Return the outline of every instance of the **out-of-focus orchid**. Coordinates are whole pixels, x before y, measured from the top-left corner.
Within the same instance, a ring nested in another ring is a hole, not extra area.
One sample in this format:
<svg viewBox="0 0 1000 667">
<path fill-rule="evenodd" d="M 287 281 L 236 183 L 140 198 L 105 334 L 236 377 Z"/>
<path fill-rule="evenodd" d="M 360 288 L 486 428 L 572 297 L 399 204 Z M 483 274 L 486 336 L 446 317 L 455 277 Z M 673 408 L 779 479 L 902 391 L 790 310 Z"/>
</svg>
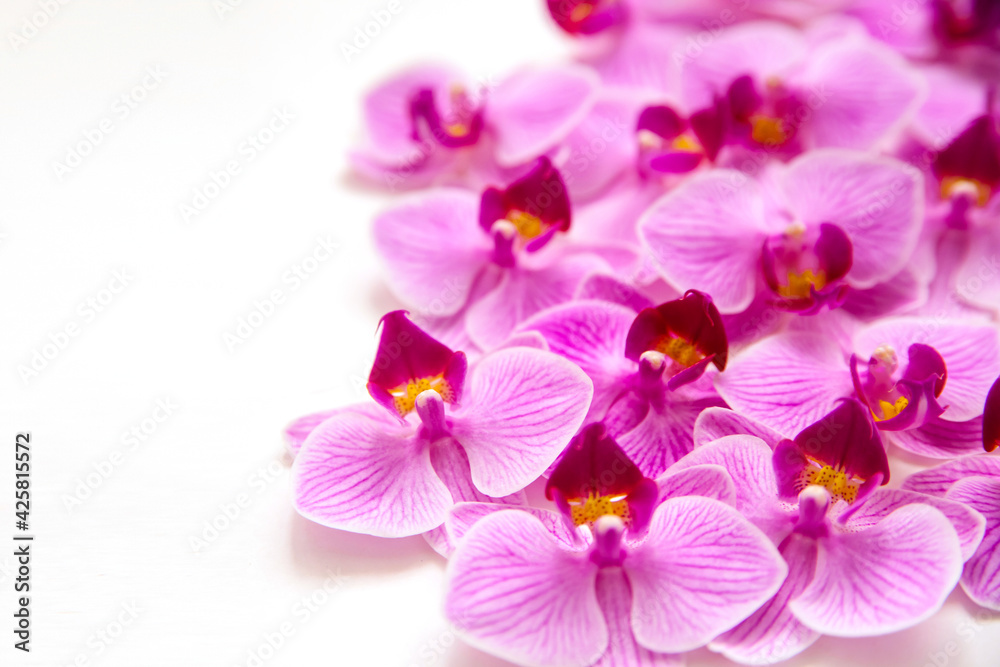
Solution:
<svg viewBox="0 0 1000 667">
<path fill-rule="evenodd" d="M 707 407 L 722 404 L 704 373 L 712 364 L 719 370 L 725 370 L 729 349 L 718 312 L 707 295 L 692 291 L 681 298 L 640 312 L 609 302 L 579 301 L 551 309 L 524 323 L 518 331 L 539 333 L 544 337 L 550 350 L 576 363 L 594 381 L 595 393 L 589 419 L 604 419 L 611 433 L 646 476 L 656 477 L 692 448 L 692 429 L 698 414 Z"/>
<path fill-rule="evenodd" d="M 550 14 L 559 27 L 570 35 L 579 36 L 593 35 L 623 24 L 628 16 L 627 7 L 623 0 L 546 0 L 546 4 Z"/>
<path fill-rule="evenodd" d="M 972 556 L 983 537 L 983 519 L 959 503 L 905 491 L 877 488 L 889 478 L 886 455 L 865 407 L 849 399 L 792 439 L 781 441 L 773 452 L 764 441 L 750 435 L 728 435 L 695 449 L 671 470 L 681 472 L 687 467 L 721 466 L 729 472 L 736 486 L 736 508 L 772 538 L 788 564 L 789 575 L 775 596 L 741 625 L 715 639 L 709 647 L 745 664 L 771 664 L 798 654 L 823 634 L 851 637 L 877 635 L 909 627 L 932 615 L 941 605 L 959 578 L 963 561 Z"/>
<path fill-rule="evenodd" d="M 778 589 L 785 575 L 785 566 L 767 538 L 724 502 L 705 497 L 666 494 L 657 506 L 655 484 L 640 473 L 597 423 L 582 430 L 556 466 L 547 488 L 562 510 L 562 516 L 541 510 L 482 511 L 473 503 L 456 506 L 448 525 L 462 534 L 448 568 L 446 614 L 463 638 L 481 649 L 522 665 L 659 665 L 680 665 L 678 653 L 696 648 L 743 620 Z M 690 470 L 694 489 L 724 474 L 712 465 Z M 685 484 L 673 485 L 681 475 L 664 478 L 664 485 L 679 491 Z"/>
<path fill-rule="evenodd" d="M 770 292 L 770 301 L 780 309 L 809 314 L 842 304 L 847 288 L 868 289 L 899 274 L 917 243 L 923 211 L 920 172 L 894 160 L 832 149 L 813 151 L 758 182 L 735 170 L 718 169 L 698 174 L 654 204 L 639 223 L 640 233 L 664 279 L 678 289 L 697 289 L 711 294 L 722 313 L 738 313 L 750 307 L 761 284 Z"/>
<path fill-rule="evenodd" d="M 981 447 L 982 406 L 991 383 L 1000 371 L 1000 342 L 994 326 L 978 322 L 944 323 L 925 318 L 894 318 L 871 325 L 855 333 L 853 358 L 834 340 L 801 332 L 776 335 L 744 350 L 716 380 L 717 389 L 731 407 L 782 434 L 795 433 L 830 410 L 843 397 L 854 396 L 867 406 L 883 436 L 906 450 L 929 457 L 946 458 L 968 453 Z"/>
<path fill-rule="evenodd" d="M 551 465 L 583 421 L 592 395 L 592 383 L 579 369 L 558 356 L 535 349 L 511 347 L 486 356 L 466 373 L 464 354 L 447 349 L 407 320 L 401 310 L 384 316 L 379 351 L 368 384 L 373 397 L 384 409 L 381 415 L 361 406 L 336 412 L 312 430 L 298 452 L 293 469 L 295 506 L 303 516 L 326 526 L 375 535 L 397 537 L 430 531 L 443 524 L 447 511 L 460 500 L 523 502 L 520 491 Z"/>
</svg>

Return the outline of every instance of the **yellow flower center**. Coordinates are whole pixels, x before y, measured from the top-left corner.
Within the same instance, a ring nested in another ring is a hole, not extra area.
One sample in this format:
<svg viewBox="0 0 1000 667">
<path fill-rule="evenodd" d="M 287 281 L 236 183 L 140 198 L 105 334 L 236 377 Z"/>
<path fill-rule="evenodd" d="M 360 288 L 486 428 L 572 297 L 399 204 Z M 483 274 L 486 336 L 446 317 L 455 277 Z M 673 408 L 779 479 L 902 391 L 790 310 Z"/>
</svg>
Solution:
<svg viewBox="0 0 1000 667">
<path fill-rule="evenodd" d="M 788 298 L 806 298 L 810 296 L 811 292 L 811 286 L 813 286 L 818 290 L 822 289 L 826 284 L 826 275 L 824 270 L 818 270 L 815 274 L 811 269 L 807 269 L 799 273 L 788 271 L 788 285 L 779 285 L 778 292 L 781 296 Z"/>
<path fill-rule="evenodd" d="M 699 142 L 692 136 L 688 133 L 684 133 L 673 139 L 671 143 L 671 147 L 678 150 L 693 153 L 700 153 L 702 149 Z"/>
<path fill-rule="evenodd" d="M 811 465 L 807 466 L 799 476 L 797 488 L 801 490 L 810 485 L 816 485 L 824 487 L 831 495 L 831 503 L 839 499 L 851 504 L 856 500 L 858 491 L 863 481 L 856 478 L 851 478 L 845 473 L 829 465 L 824 465 L 810 459 Z"/>
<path fill-rule="evenodd" d="M 908 398 L 901 396 L 893 403 L 883 400 L 879 400 L 879 406 L 883 416 L 876 414 L 874 410 L 872 411 L 875 421 L 882 421 L 897 417 L 908 405 Z"/>
<path fill-rule="evenodd" d="M 970 179 L 958 177 L 944 177 L 941 183 L 941 195 L 943 199 L 948 199 L 961 192 L 969 192 L 975 195 L 976 202 L 978 206 L 982 207 L 986 206 L 992 194 L 990 186 L 975 179 Z"/>
<path fill-rule="evenodd" d="M 657 340 L 653 349 L 669 357 L 679 364 L 685 367 L 689 367 L 703 359 L 704 355 L 692 344 L 681 338 L 668 335 L 664 335 Z"/>
<path fill-rule="evenodd" d="M 394 399 L 394 406 L 401 417 L 405 416 L 414 410 L 417 396 L 424 391 L 431 389 L 437 392 L 445 402 L 451 403 L 454 399 L 454 394 L 448 382 L 443 377 L 443 373 L 436 376 L 412 380 L 407 384 L 399 386 L 389 391 Z"/>
<path fill-rule="evenodd" d="M 601 517 L 608 515 L 618 516 L 627 526 L 630 516 L 628 504 L 625 496 L 599 496 L 592 493 L 588 498 L 569 500 L 572 520 L 577 527 L 586 524 L 591 525 Z"/>
<path fill-rule="evenodd" d="M 545 225 L 540 218 L 520 210 L 512 210 L 507 214 L 506 219 L 513 223 L 519 235 L 526 239 L 532 239 L 537 237 L 542 234 L 545 229 Z"/>
<path fill-rule="evenodd" d="M 751 117 L 752 129 L 752 139 L 760 144 L 777 146 L 786 142 L 788 138 L 782 119 L 767 116 L 758 115 Z"/>
</svg>

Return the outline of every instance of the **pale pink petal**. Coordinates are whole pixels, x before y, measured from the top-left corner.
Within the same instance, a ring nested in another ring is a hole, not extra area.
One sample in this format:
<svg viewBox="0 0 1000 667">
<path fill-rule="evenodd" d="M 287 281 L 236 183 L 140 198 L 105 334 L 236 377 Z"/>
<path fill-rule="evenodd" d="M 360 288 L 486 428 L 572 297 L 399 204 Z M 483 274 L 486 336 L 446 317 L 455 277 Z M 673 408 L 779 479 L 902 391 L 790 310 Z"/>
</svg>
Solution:
<svg viewBox="0 0 1000 667">
<path fill-rule="evenodd" d="M 796 159 L 784 174 L 783 185 L 791 210 L 806 226 L 817 226 L 823 222 L 835 224 L 849 235 L 853 248 L 853 264 L 845 280 L 853 287 L 867 289 L 896 275 L 909 261 L 918 241 L 923 215 L 923 183 L 921 174 L 915 169 L 897 160 L 869 156 L 863 153 L 833 149 L 823 149 L 810 152 Z"/>
<path fill-rule="evenodd" d="M 751 435 L 763 440 L 772 450 L 781 440 L 790 438 L 796 434 L 782 434 L 733 410 L 720 407 L 711 407 L 703 411 L 698 417 L 695 424 L 693 436 L 695 447 L 707 444 L 728 435 Z"/>
<path fill-rule="evenodd" d="M 619 176 L 630 170 L 635 170 L 638 157 L 638 143 L 634 132 L 639 109 L 636 103 L 609 96 L 598 101 L 587 116 L 569 134 L 558 151 L 555 163 L 561 174 L 574 202 L 599 195 Z"/>
<path fill-rule="evenodd" d="M 979 416 L 967 421 L 958 422 L 945 420 L 943 416 L 931 419 L 918 428 L 896 431 L 884 431 L 883 436 L 885 440 L 907 451 L 930 458 L 953 458 L 982 451 L 983 417 Z"/>
<path fill-rule="evenodd" d="M 710 294 L 721 313 L 741 312 L 753 302 L 759 270 L 759 259 L 768 228 L 764 218 L 763 196 L 758 185 L 739 172 L 725 169 L 699 173 L 657 201 L 638 222 L 640 235 L 663 278 L 679 291 L 694 289 Z"/>
<path fill-rule="evenodd" d="M 681 652 L 698 648 L 739 623 L 776 593 L 787 573 L 787 567 L 774 545 L 730 506 L 711 499 L 690 496 L 666 500 L 654 512 L 648 536 L 642 546 L 628 556 L 623 565 L 633 589 L 632 627 L 637 639 L 643 646 L 661 652 Z"/>
<path fill-rule="evenodd" d="M 782 543 L 779 550 L 788 566 L 788 575 L 775 596 L 734 629 L 722 635 L 710 644 L 710 648 L 739 663 L 753 665 L 771 664 L 789 659 L 807 648 L 820 637 L 820 633 L 806 627 L 792 614 L 788 607 L 789 601 L 798 596 L 812 581 L 816 567 L 817 547 L 815 540 L 798 534 L 791 534 Z"/>
<path fill-rule="evenodd" d="M 870 40 L 847 39 L 826 44 L 811 55 L 805 71 L 795 79 L 798 87 L 810 92 L 809 101 L 813 116 L 807 121 L 813 145 L 820 147 L 837 147 L 867 150 L 904 125 L 922 100 L 925 84 L 898 54 Z"/>
<path fill-rule="evenodd" d="M 683 48 L 688 31 L 674 26 L 656 25 L 637 21 L 628 31 L 617 47 L 590 60 L 591 64 L 599 74 L 606 86 L 633 91 L 656 99 L 678 92 L 680 75 L 679 60 L 672 57 L 674 50 Z"/>
<path fill-rule="evenodd" d="M 609 642 L 608 629 L 596 596 L 597 566 L 584 554 L 566 551 L 538 519 L 528 513 L 511 510 L 489 515 L 477 522 L 465 536 L 448 565 L 445 613 L 460 637 L 477 648 L 519 664 L 588 667 L 605 652 Z"/>
<path fill-rule="evenodd" d="M 984 83 L 968 75 L 958 68 L 942 65 L 934 65 L 920 69 L 928 84 L 928 96 L 914 116 L 913 129 L 925 146 L 937 150 L 943 149 L 971 122 L 985 111 L 986 92 Z M 881 0 L 869 0 L 877 3 Z"/>
<path fill-rule="evenodd" d="M 344 409 L 336 409 L 304 415 L 296 419 L 286 426 L 284 433 L 284 438 L 286 446 L 293 457 L 297 454 L 302 444 L 308 436 L 317 426 L 328 418 Z M 376 405 L 377 409 L 382 410 L 382 407 Z M 355 407 L 361 408 L 361 404 Z"/>
<path fill-rule="evenodd" d="M 569 361 L 549 352 L 528 348 L 506 348 L 486 356 L 473 368 L 466 384 L 462 407 L 453 414 L 452 433 L 468 454 L 473 482 L 480 491 L 495 498 L 520 491 L 542 474 L 556 459 L 582 424 L 593 394 L 593 384 L 583 371 Z"/>
<path fill-rule="evenodd" d="M 619 568 L 603 568 L 598 574 L 596 585 L 598 602 L 603 612 L 608 629 L 609 637 L 608 649 L 594 667 L 683 667 L 684 661 L 682 657 L 675 654 L 655 653 L 645 648 L 637 642 L 633 633 L 631 618 L 632 600 L 631 587 L 623 571 Z"/>
<path fill-rule="evenodd" d="M 479 196 L 471 191 L 452 189 L 440 189 L 412 196 L 377 217 L 374 223 L 375 243 L 386 272 L 390 289 L 409 307 L 440 316 L 455 314 L 466 302 L 478 275 L 490 261 L 492 242 L 478 224 Z"/>
<path fill-rule="evenodd" d="M 807 626 L 824 634 L 848 637 L 881 635 L 913 626 L 936 612 L 958 582 L 962 569 L 961 549 L 954 528 L 940 511 L 927 505 L 915 504 L 901 507 L 873 527 L 861 532 L 836 534 L 821 540 L 816 575 L 808 588 L 790 604 L 791 611 Z"/>
<path fill-rule="evenodd" d="M 855 350 L 864 360 L 880 345 L 889 344 L 901 358 L 912 343 L 922 343 L 934 347 L 944 358 L 948 373 L 947 382 L 937 402 L 947 407 L 941 418 L 948 421 L 967 421 L 982 414 L 986 396 L 990 387 L 1000 373 L 1000 337 L 995 326 L 978 322 L 944 321 L 938 318 L 893 318 L 876 323 L 860 331 L 855 338 Z"/>
<path fill-rule="evenodd" d="M 979 454 L 974 456 L 966 456 L 911 475 L 904 481 L 902 488 L 935 496 L 942 496 L 958 481 L 967 477 L 983 476 L 1000 478 L 1000 457 L 987 454 Z"/>
<path fill-rule="evenodd" d="M 720 394 L 733 409 L 780 433 L 794 435 L 830 412 L 840 399 L 853 393 L 853 385 L 846 360 L 837 344 L 820 336 L 803 333 L 788 333 L 768 338 L 746 349 L 731 361 L 725 372 L 716 376 L 715 385 Z"/>
<path fill-rule="evenodd" d="M 453 499 L 432 466 L 427 442 L 416 436 L 413 426 L 401 425 L 387 413 L 378 419 L 345 411 L 324 422 L 311 433 L 303 445 L 293 465 L 293 493 L 296 509 L 305 517 L 328 527 L 386 537 L 400 537 L 422 533 L 442 524 Z"/>
<path fill-rule="evenodd" d="M 1000 612 L 1000 478 L 988 477 L 972 477 L 959 481 L 947 494 L 946 498 L 965 504 L 982 514 L 986 521 L 986 532 L 982 543 L 973 557 L 965 563 L 962 579 L 962 585 L 969 597 L 982 606 L 995 610 Z"/>
<path fill-rule="evenodd" d="M 994 205 L 992 215 L 988 214 L 984 216 L 987 220 L 992 219 L 993 225 L 988 224 L 973 230 L 968 255 L 956 271 L 954 277 L 955 291 L 962 300 L 995 313 L 1000 307 L 1000 225 L 995 224 L 1000 217 L 1000 195 L 994 194 L 994 200 L 999 205 Z"/>
<path fill-rule="evenodd" d="M 477 522 L 487 516 L 506 509 L 512 509 L 509 506 L 492 502 L 459 502 L 451 509 L 445 523 L 450 540 L 457 545 Z M 579 550 L 587 546 L 573 525 L 566 517 L 553 511 L 523 505 L 519 510 L 531 514 L 541 522 L 551 534 L 569 550 Z"/>
<path fill-rule="evenodd" d="M 736 494 L 734 482 L 726 469 L 721 466 L 712 464 L 688 466 L 682 469 L 672 468 L 655 480 L 659 489 L 659 497 L 661 501 L 670 498 L 692 495 L 707 497 L 735 506 L 736 502 Z"/>
<path fill-rule="evenodd" d="M 502 166 L 514 166 L 525 163 L 545 153 L 568 135 L 572 129 L 584 119 L 595 103 L 599 85 L 598 76 L 591 70 L 581 66 L 556 66 L 522 70 L 503 81 L 493 92 L 487 108 L 487 121 L 497 133 L 496 157 Z"/>
<path fill-rule="evenodd" d="M 888 489 L 880 488 L 871 494 L 855 511 L 851 511 L 845 524 L 850 530 L 860 530 L 873 526 L 900 507 L 911 504 L 922 503 L 937 509 L 948 518 L 958 535 L 961 546 L 963 560 L 967 560 L 975 552 L 983 538 L 985 522 L 982 517 L 961 503 L 901 489 Z"/>
</svg>

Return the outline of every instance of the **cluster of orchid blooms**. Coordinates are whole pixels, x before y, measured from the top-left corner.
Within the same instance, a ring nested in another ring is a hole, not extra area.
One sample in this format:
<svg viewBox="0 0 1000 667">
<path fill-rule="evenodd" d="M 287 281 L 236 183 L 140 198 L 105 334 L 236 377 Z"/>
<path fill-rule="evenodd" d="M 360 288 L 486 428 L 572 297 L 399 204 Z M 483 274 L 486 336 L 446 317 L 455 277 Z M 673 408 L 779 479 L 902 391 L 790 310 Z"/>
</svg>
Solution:
<svg viewBox="0 0 1000 667">
<path fill-rule="evenodd" d="M 909 627 L 933 615 L 958 583 L 977 605 L 1000 611 L 1000 458 L 989 454 L 1000 442 L 1000 100 L 1000 3 L 984 0 L 909 3 L 903 16 L 881 0 L 697 0 L 547 0 L 554 22 L 574 38 L 575 55 L 564 64 L 524 68 L 493 86 L 477 88 L 451 67 L 416 67 L 382 84 L 365 99 L 366 143 L 351 156 L 358 171 L 390 189 L 410 191 L 375 221 L 374 234 L 389 286 L 406 308 L 386 314 L 367 387 L 373 401 L 300 418 L 285 433 L 294 455 L 294 502 L 301 515 L 331 528 L 387 537 L 422 535 L 448 560 L 445 611 L 461 638 L 514 664 L 616 667 L 683 664 L 683 653 L 706 646 L 741 664 L 771 664 L 797 655 L 821 636 L 876 636 Z M 904 480 L 889 474 L 898 462 L 921 468 Z"/>
</svg>

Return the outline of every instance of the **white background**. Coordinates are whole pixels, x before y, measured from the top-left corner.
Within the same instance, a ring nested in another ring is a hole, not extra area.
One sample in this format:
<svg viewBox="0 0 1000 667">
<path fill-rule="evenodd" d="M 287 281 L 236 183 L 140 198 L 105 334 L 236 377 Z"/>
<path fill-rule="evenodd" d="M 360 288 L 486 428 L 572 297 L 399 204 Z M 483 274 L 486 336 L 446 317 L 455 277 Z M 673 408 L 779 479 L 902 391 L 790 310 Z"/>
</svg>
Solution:
<svg viewBox="0 0 1000 667">
<path fill-rule="evenodd" d="M 378 316 L 395 305 L 381 281 L 369 238 L 370 220 L 390 198 L 350 178 L 343 157 L 357 137 L 361 93 L 385 75 L 420 60 L 447 60 L 486 80 L 524 62 L 554 60 L 569 48 L 547 21 L 541 0 L 474 2 L 467 0 L 400 0 L 402 11 L 348 63 L 340 48 L 387 3 L 256 0 L 172 0 L 70 0 L 16 50 L 9 37 L 41 10 L 38 0 L 3 0 L 0 11 L 0 300 L 4 324 L 0 330 L 0 438 L 0 543 L 14 534 L 11 482 L 15 433 L 30 430 L 33 441 L 32 653 L 13 650 L 13 547 L 0 547 L 0 665 L 247 665 L 274 632 L 289 635 L 263 665 L 407 666 L 496 666 L 506 664 L 455 643 L 440 613 L 443 562 L 420 539 L 384 540 L 326 530 L 299 518 L 292 509 L 280 429 L 300 414 L 367 399 L 363 392 Z M 823 638 L 796 665 L 995 665 L 1000 648 L 999 625 L 970 625 L 970 604 L 958 592 L 935 620 L 891 637 L 848 641 Z M 223 339 L 275 288 L 286 298 L 248 339 L 231 351 Z M 202 212 L 185 222 L 180 209 L 234 158 L 242 169 Z M 338 243 L 339 250 L 298 287 L 283 278 L 316 250 L 319 237 Z M 295 119 L 251 160 L 241 145 L 268 126 L 277 108 Z M 112 129 L 71 173 L 56 174 L 69 153 L 107 119 Z M 158 399 L 178 406 L 162 423 L 151 421 Z M 205 527 L 227 510 L 236 518 L 214 536 Z M 692 665 L 729 664 L 705 650 L 692 655 Z M 37 375 L 21 377 L 37 352 L 50 355 Z M 120 293 L 103 292 L 118 270 L 130 278 Z M 144 440 L 129 447 L 122 434 L 145 427 Z M 143 97 L 123 119 L 121 96 Z M 90 312 L 87 299 L 107 299 L 101 313 Z M 148 67 L 166 74 L 154 87 Z"/>
</svg>

